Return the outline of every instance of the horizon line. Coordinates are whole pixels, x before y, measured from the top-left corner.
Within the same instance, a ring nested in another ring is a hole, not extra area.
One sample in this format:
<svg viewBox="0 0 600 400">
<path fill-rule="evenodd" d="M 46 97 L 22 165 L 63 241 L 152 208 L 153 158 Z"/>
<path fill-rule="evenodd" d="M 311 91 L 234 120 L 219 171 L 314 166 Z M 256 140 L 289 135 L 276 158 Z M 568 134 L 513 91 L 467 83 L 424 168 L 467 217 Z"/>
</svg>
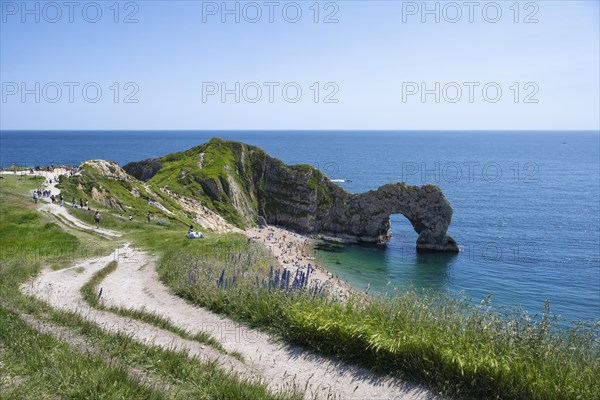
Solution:
<svg viewBox="0 0 600 400">
<path fill-rule="evenodd" d="M 600 133 L 600 128 L 598 129 L 246 129 L 156 129 L 0 129 L 0 132 L 150 132 L 246 132 L 596 132 Z"/>
</svg>

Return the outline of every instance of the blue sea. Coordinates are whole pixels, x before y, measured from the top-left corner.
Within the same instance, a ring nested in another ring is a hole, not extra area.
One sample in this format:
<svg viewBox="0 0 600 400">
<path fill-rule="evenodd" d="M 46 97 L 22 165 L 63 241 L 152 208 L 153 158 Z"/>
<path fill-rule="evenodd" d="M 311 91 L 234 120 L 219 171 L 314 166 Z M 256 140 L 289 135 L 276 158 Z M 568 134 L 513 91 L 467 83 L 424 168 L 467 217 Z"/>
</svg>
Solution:
<svg viewBox="0 0 600 400">
<path fill-rule="evenodd" d="M 415 250 L 416 233 L 402 215 L 392 215 L 392 239 L 387 247 L 326 246 L 317 251 L 318 260 L 334 273 L 357 288 L 384 293 L 394 287 L 402 290 L 427 288 L 453 293 L 462 293 L 477 302 L 492 294 L 492 305 L 520 307 L 532 315 L 541 312 L 544 301 L 549 300 L 553 312 L 560 315 L 564 325 L 573 320 L 600 320 L 600 133 L 596 132 L 454 132 L 282 131 L 248 132 L 115 131 L 19 132 L 1 131 L 0 136 L 0 163 L 5 169 L 11 165 L 77 164 L 88 159 L 110 159 L 122 164 L 187 149 L 215 137 L 241 141 L 258 146 L 285 162 L 313 164 L 332 179 L 351 180 L 339 184 L 351 192 L 368 191 L 388 182 L 404 181 L 410 184 L 433 183 L 441 187 L 454 210 L 450 233 L 463 249 L 459 254 L 417 254 Z"/>
</svg>

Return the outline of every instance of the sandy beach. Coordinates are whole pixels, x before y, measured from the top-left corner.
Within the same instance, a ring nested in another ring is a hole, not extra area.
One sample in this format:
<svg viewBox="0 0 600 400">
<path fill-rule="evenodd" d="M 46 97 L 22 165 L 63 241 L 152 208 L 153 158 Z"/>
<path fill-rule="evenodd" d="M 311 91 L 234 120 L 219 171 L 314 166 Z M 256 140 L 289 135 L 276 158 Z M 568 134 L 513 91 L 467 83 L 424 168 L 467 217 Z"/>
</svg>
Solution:
<svg viewBox="0 0 600 400">
<path fill-rule="evenodd" d="M 311 271 L 309 281 L 321 284 L 326 283 L 329 287 L 332 295 L 339 299 L 345 299 L 354 289 L 348 284 L 329 272 L 322 266 L 317 263 L 313 254 L 310 253 L 312 241 L 309 237 L 275 226 L 266 226 L 262 228 L 251 228 L 246 230 L 245 234 L 252 239 L 268 248 L 273 254 L 277 260 L 281 268 L 286 268 L 293 271 L 300 268 L 300 271 L 306 272 L 310 265 Z"/>
</svg>

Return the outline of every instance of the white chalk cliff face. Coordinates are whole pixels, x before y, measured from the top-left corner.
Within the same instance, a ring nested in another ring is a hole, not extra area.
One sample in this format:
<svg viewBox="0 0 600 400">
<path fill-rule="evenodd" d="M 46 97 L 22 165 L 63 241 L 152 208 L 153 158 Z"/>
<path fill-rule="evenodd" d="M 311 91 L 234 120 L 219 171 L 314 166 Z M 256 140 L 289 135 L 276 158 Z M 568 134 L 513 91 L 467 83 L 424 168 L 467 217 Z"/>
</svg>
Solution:
<svg viewBox="0 0 600 400">
<path fill-rule="evenodd" d="M 206 144 L 175 155 L 127 164 L 124 168 L 127 173 L 148 182 L 160 181 L 163 186 L 166 182 L 160 177 L 162 168 L 172 171 L 174 161 L 181 165 L 194 165 L 188 170 L 182 171 L 181 176 L 193 176 L 199 187 L 195 193 L 199 200 L 208 200 L 207 205 L 222 202 L 233 208 L 237 214 L 238 220 L 244 220 L 248 226 L 265 222 L 326 239 L 342 242 L 386 244 L 390 238 L 390 214 L 401 214 L 405 216 L 419 235 L 416 245 L 418 250 L 444 251 L 455 252 L 459 250 L 457 243 L 447 233 L 452 217 L 452 208 L 439 187 L 433 185 L 411 186 L 401 183 L 391 183 L 369 192 L 358 194 L 349 193 L 311 166 L 305 165 L 289 166 L 269 155 L 259 148 L 240 143 L 214 139 Z M 184 163 L 186 156 L 195 159 L 205 154 L 217 154 L 226 154 L 225 166 L 219 176 L 205 174 L 202 169 L 207 167 L 207 163 Z"/>
</svg>

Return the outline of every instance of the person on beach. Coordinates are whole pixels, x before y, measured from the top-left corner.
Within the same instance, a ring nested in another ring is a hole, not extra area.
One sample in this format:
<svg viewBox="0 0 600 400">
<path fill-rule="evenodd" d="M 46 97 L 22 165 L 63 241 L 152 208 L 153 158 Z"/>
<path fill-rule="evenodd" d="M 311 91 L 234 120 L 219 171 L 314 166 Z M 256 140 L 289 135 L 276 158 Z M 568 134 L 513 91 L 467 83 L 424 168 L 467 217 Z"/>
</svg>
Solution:
<svg viewBox="0 0 600 400">
<path fill-rule="evenodd" d="M 95 225 L 96 223 L 96 228 L 99 228 L 99 225 L 101 217 L 100 213 L 97 209 L 94 215 Z"/>
</svg>

